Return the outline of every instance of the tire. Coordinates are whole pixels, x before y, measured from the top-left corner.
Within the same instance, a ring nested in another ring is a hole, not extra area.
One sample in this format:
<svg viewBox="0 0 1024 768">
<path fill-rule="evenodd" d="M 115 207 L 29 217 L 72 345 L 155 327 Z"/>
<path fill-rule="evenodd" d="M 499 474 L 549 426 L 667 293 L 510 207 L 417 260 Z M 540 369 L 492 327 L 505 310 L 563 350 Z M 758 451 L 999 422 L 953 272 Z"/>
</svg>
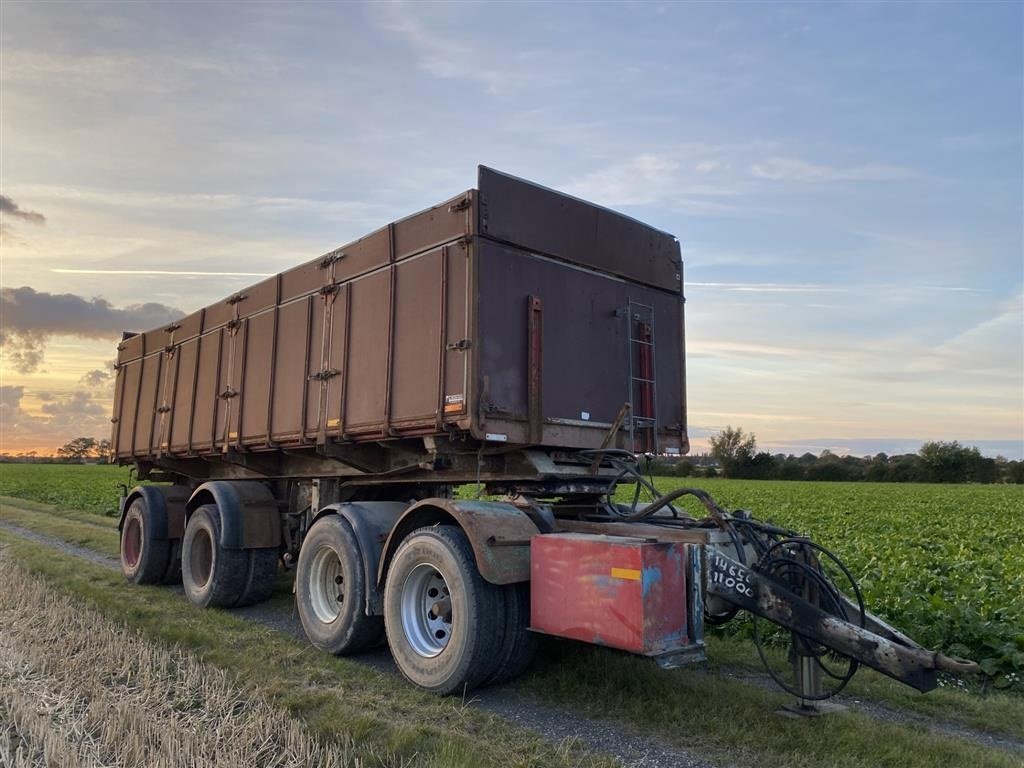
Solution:
<svg viewBox="0 0 1024 768">
<path fill-rule="evenodd" d="M 162 584 L 169 573 L 174 571 L 171 563 L 172 543 L 166 540 L 154 538 L 152 517 L 147 503 L 144 498 L 136 498 L 129 507 L 122 527 L 120 545 L 120 557 L 122 572 L 128 581 L 137 584 Z"/>
<path fill-rule="evenodd" d="M 538 643 L 537 636 L 528 630 L 530 618 L 530 606 L 529 583 L 524 582 L 501 587 L 505 594 L 504 634 L 496 668 L 483 684 L 488 685 L 496 685 L 511 681 L 521 675 L 531 663 L 536 652 Z"/>
<path fill-rule="evenodd" d="M 469 542 L 461 529 L 451 526 L 435 526 L 414 531 L 399 547 L 390 565 L 385 586 L 384 607 L 388 643 L 397 666 L 409 681 L 426 690 L 443 695 L 464 691 L 478 686 L 494 673 L 503 639 L 502 626 L 505 611 L 504 596 L 499 588 L 484 581 L 478 571 Z"/>
<path fill-rule="evenodd" d="M 298 559 L 295 582 L 297 608 L 306 636 L 314 646 L 336 655 L 349 655 L 363 651 L 379 643 L 384 633 L 383 617 L 366 615 L 367 585 L 362 556 L 355 535 L 346 521 L 338 515 L 328 515 L 317 521 L 303 540 Z"/>
<path fill-rule="evenodd" d="M 166 570 L 161 583 L 168 585 L 176 585 L 181 584 L 182 580 L 181 567 L 181 539 L 172 539 L 168 541 L 169 547 L 169 558 Z"/>
<path fill-rule="evenodd" d="M 235 607 L 242 597 L 249 579 L 249 550 L 226 549 L 220 546 L 221 524 L 219 511 L 215 505 L 207 504 L 197 508 L 188 520 L 181 548 L 181 567 L 184 590 L 189 601 L 198 606 Z"/>
<path fill-rule="evenodd" d="M 248 565 L 246 582 L 241 595 L 234 607 L 241 607 L 255 604 L 265 601 L 273 594 L 276 584 L 280 554 L 277 548 L 248 549 Z"/>
</svg>

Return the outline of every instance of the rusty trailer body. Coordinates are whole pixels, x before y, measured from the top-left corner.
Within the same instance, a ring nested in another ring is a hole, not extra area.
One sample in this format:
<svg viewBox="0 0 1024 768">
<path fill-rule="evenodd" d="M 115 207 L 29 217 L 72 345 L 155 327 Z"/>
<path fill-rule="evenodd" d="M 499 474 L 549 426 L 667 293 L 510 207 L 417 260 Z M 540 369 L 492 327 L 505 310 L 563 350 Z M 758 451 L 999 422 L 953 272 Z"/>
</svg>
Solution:
<svg viewBox="0 0 1024 768">
<path fill-rule="evenodd" d="M 599 448 L 625 402 L 632 407 L 612 445 L 637 451 L 686 453 L 682 269 L 676 238 L 622 215 L 482 167 L 477 188 L 387 226 L 330 253 L 268 279 L 167 326 L 126 338 L 118 349 L 112 441 L 118 461 L 135 461 L 195 477 L 238 476 L 240 472 L 268 476 L 325 475 L 368 475 L 392 473 L 403 466 L 379 445 L 407 440 L 405 459 L 423 463 L 422 438 L 438 438 L 445 444 L 581 449 Z M 286 455 L 322 458 L 327 462 L 284 461 Z M 518 474 L 512 465 L 497 468 L 507 478 Z"/>
<path fill-rule="evenodd" d="M 527 668 L 539 633 L 584 640 L 654 657 L 668 667 L 703 659 L 703 624 L 727 621 L 741 609 L 768 620 L 793 636 L 794 683 L 775 678 L 805 704 L 842 687 L 860 662 L 924 691 L 934 686 L 937 669 L 968 671 L 973 667 L 925 650 L 865 610 L 855 583 L 845 596 L 826 566 L 839 560 L 807 539 L 721 508 L 704 491 L 683 488 L 661 496 L 642 472 L 638 454 L 687 452 L 681 248 L 674 237 L 623 215 L 482 167 L 476 188 L 226 298 L 165 327 L 125 336 L 118 350 L 112 441 L 118 463 L 134 464 L 140 478 L 167 482 L 124 489 L 120 519 L 122 571 L 133 583 L 180 583 L 195 605 L 233 607 L 260 602 L 273 592 L 279 565 L 295 570 L 295 605 L 309 641 L 332 654 L 352 654 L 376 646 L 385 635 L 398 669 L 413 683 L 443 695 L 510 679 Z M 709 514 L 699 519 L 672 505 L 685 495 L 697 496 Z M 634 483 L 633 504 L 613 503 L 621 483 Z M 478 498 L 457 498 L 457 484 L 478 482 Z"/>
</svg>

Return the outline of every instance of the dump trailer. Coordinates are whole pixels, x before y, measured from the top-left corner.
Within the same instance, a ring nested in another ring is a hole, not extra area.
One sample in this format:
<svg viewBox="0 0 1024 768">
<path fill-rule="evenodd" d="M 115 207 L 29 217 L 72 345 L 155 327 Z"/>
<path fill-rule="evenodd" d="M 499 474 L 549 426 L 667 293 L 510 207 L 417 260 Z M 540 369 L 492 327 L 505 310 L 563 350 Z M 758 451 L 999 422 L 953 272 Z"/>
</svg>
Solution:
<svg viewBox="0 0 1024 768">
<path fill-rule="evenodd" d="M 116 462 L 133 466 L 142 485 L 124 489 L 120 505 L 121 563 L 132 583 L 182 582 L 188 599 L 199 606 L 236 607 L 268 598 L 280 567 L 294 570 L 297 610 L 309 641 L 332 654 L 356 654 L 386 639 L 402 675 L 421 687 L 444 694 L 512 679 L 529 665 L 540 634 L 577 639 L 655 658 L 667 667 L 704 657 L 704 628 L 747 610 L 764 621 L 757 647 L 780 639 L 790 646 L 786 673 L 773 675 L 804 704 L 836 692 L 862 663 L 924 691 L 935 686 L 937 671 L 972 671 L 973 665 L 926 650 L 867 611 L 851 574 L 834 554 L 796 534 L 722 507 L 698 488 L 660 494 L 642 474 L 643 457 L 687 453 L 683 271 L 677 238 L 621 214 L 481 166 L 476 187 L 228 297 L 164 327 L 125 335 L 118 348 L 112 439 Z M 694 496 L 704 512 L 695 517 L 680 502 Z M 615 503 L 614 492 L 630 485 L 632 503 Z"/>
</svg>

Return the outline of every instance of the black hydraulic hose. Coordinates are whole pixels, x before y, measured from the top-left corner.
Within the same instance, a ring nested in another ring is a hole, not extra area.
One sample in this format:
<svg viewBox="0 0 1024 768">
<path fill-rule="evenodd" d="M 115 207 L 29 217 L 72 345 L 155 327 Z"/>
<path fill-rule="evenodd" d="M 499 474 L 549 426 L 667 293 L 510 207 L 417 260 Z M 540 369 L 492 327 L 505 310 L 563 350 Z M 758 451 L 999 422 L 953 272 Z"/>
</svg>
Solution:
<svg viewBox="0 0 1024 768">
<path fill-rule="evenodd" d="M 708 510 L 712 518 L 718 520 L 723 518 L 725 513 L 707 492 L 697 488 L 681 488 L 656 498 L 650 505 L 622 517 L 622 520 L 628 522 L 637 522 L 647 519 L 677 499 L 687 495 L 691 495 L 697 498 Z"/>
<path fill-rule="evenodd" d="M 834 563 L 840 570 L 854 591 L 858 613 L 857 622 L 862 628 L 865 624 L 866 614 L 862 593 L 852 574 L 842 561 L 828 549 L 805 538 L 787 537 L 775 542 L 764 551 L 754 569 L 776 579 L 793 585 L 797 594 L 804 593 L 803 585 L 795 582 L 789 574 L 795 574 L 814 583 L 818 588 L 820 608 L 846 621 L 850 619 L 842 594 L 830 577 L 822 569 L 820 555 Z M 797 631 L 790 634 L 801 638 L 809 656 L 813 658 L 817 667 L 836 682 L 834 688 L 815 696 L 797 690 L 779 677 L 768 662 L 757 616 L 753 617 L 755 647 L 769 675 L 785 690 L 799 697 L 819 700 L 829 698 L 843 689 L 859 668 L 858 661 L 839 655 L 847 661 L 846 673 L 838 674 L 825 665 L 822 659 L 832 650 L 820 643 L 813 643 Z M 786 552 L 787 547 L 796 548 L 791 552 Z M 822 650 L 818 650 L 813 646 L 821 646 Z"/>
</svg>

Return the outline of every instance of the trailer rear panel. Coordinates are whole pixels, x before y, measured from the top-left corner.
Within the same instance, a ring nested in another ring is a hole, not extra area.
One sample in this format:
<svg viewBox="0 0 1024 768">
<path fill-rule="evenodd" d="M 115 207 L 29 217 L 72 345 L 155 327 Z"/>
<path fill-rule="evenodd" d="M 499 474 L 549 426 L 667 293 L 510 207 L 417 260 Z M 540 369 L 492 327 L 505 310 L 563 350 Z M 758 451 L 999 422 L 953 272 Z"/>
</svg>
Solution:
<svg viewBox="0 0 1024 768">
<path fill-rule="evenodd" d="M 324 256 L 270 278 L 169 325 L 126 338 L 118 348 L 112 443 L 120 460 L 200 457 L 222 453 L 314 449 L 325 444 L 392 440 L 411 436 L 465 433 L 474 440 L 568 448 L 598 447 L 625 402 L 633 409 L 616 444 L 641 450 L 686 451 L 682 284 L 678 242 L 669 235 L 610 211 L 481 167 L 478 188 L 382 228 Z"/>
</svg>

